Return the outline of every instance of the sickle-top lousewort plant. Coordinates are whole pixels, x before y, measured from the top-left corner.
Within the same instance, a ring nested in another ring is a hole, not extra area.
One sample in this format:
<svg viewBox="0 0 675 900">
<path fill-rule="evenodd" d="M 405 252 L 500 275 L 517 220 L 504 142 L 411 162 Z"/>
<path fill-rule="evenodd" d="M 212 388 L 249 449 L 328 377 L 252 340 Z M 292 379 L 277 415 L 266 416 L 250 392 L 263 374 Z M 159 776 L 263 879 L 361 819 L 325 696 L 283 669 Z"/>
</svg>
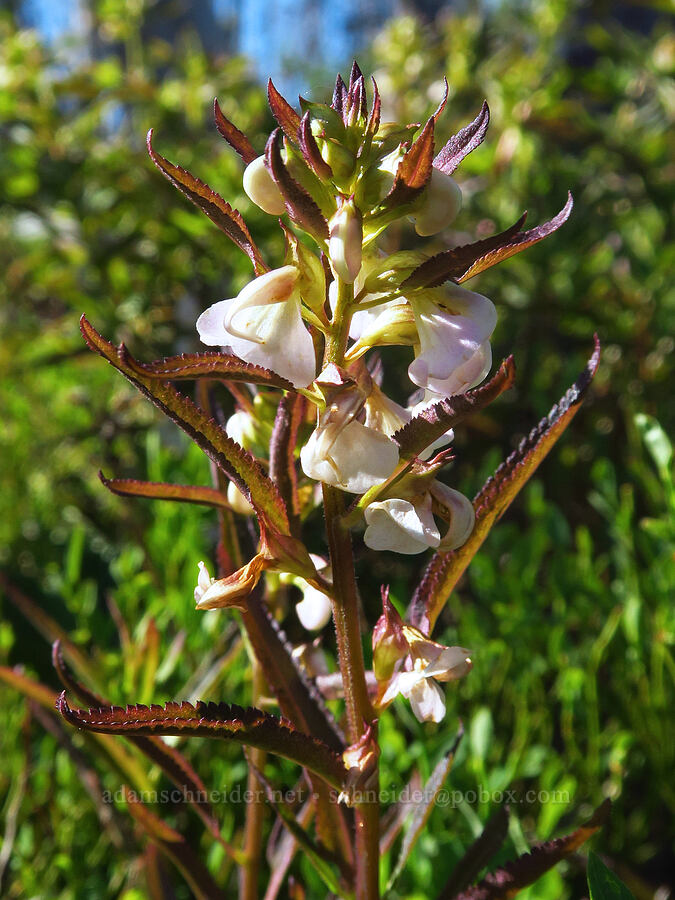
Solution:
<svg viewBox="0 0 675 900">
<path fill-rule="evenodd" d="M 355 63 L 348 84 L 338 75 L 330 106 L 301 100 L 299 113 L 269 83 L 269 103 L 277 124 L 261 155 L 215 104 L 216 128 L 244 161 L 243 187 L 253 203 L 278 220 L 287 248 L 281 266 L 269 267 L 241 215 L 211 188 L 157 153 L 148 134 L 148 151 L 157 168 L 250 258 L 254 276 L 236 296 L 213 303 L 195 323 L 205 351 L 141 364 L 123 346 L 113 347 L 83 318 L 84 339 L 188 434 L 214 463 L 214 486 L 182 486 L 103 478 L 113 492 L 211 505 L 220 517 L 219 571 L 213 575 L 195 559 L 197 610 L 237 608 L 255 658 L 260 692 L 274 693 L 281 715 L 217 703 L 111 707 L 73 678 L 56 648 L 55 663 L 66 686 L 93 707 L 87 711 L 69 705 L 64 691 L 58 704 L 65 719 L 80 728 L 130 737 L 187 793 L 201 782 L 182 755 L 160 739 L 162 735 L 197 735 L 238 742 L 248 749 L 249 783 L 263 787 L 289 837 L 278 845 L 266 898 L 277 896 L 297 848 L 304 852 L 332 896 L 378 898 L 380 858 L 394 842 L 380 827 L 377 716 L 400 694 L 420 721 L 440 723 L 445 715 L 445 684 L 467 676 L 473 666 L 468 648 L 442 646 L 431 635 L 446 599 L 488 532 L 573 417 L 598 364 L 598 346 L 578 380 L 470 501 L 447 481 L 454 429 L 513 385 L 516 370 L 509 357 L 493 373 L 490 340 L 498 317 L 494 302 L 464 286 L 472 277 L 552 234 L 569 218 L 572 199 L 546 224 L 523 231 L 525 216 L 500 234 L 430 255 L 421 249 L 384 253 L 377 240 L 391 224 L 411 222 L 418 236 L 435 235 L 451 223 L 462 210 L 461 186 L 453 177 L 464 157 L 482 144 L 490 117 L 486 103 L 472 122 L 438 148 L 434 134 L 448 95 L 424 125 L 381 122 L 381 101 L 374 81 L 369 109 L 364 77 Z M 574 834 L 545 845 L 469 887 L 505 837 L 505 810 L 494 818 L 438 896 L 466 898 L 510 897 L 580 845 L 600 825 L 604 809 Z M 382 587 L 382 616 L 370 625 L 362 617 L 352 543 L 364 543 L 371 553 L 433 554 L 417 588 L 401 616 Z M 129 808 L 161 849 L 178 865 L 198 896 L 223 897 L 223 887 L 182 837 L 136 801 Z M 309 635 L 304 654 L 280 630 L 279 592 L 292 583 L 304 596 L 292 612 L 310 633 L 334 621 L 339 675 L 318 675 L 316 642 Z M 241 897 L 258 897 L 263 805 L 251 803 L 241 848 L 227 847 L 242 866 Z M 280 802 L 260 770 L 264 753 L 282 756 L 303 768 L 306 804 Z M 410 400 L 385 395 L 377 348 L 389 345 L 409 347 Z M 405 838 L 393 879 L 400 873 L 450 768 L 451 751 L 435 769 Z M 325 521 L 325 555 L 310 554 L 302 537 L 306 521 L 322 504 Z M 225 422 L 212 409 L 212 395 L 225 386 L 235 398 L 236 412 Z M 250 534 L 255 522 L 258 543 L 247 559 L 239 535 Z M 224 844 L 212 813 L 199 806 L 211 837 Z M 196 382 L 198 403 L 174 386 L 176 382 Z M 326 692 L 345 703 L 335 717 L 324 702 Z M 366 628 L 373 661 L 367 671 L 361 644 Z"/>
</svg>

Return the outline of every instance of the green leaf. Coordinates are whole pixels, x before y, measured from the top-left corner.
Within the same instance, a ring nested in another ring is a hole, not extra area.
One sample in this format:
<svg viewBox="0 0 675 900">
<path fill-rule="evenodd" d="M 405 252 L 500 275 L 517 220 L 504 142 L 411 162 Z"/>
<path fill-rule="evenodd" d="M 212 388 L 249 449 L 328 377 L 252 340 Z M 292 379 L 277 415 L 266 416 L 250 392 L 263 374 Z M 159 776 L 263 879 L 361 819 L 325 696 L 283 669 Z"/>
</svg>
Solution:
<svg viewBox="0 0 675 900">
<path fill-rule="evenodd" d="M 487 822 L 481 834 L 470 846 L 456 865 L 437 900 L 451 900 L 476 877 L 503 845 L 508 830 L 509 812 L 508 806 L 500 806 Z"/>
<path fill-rule="evenodd" d="M 289 523 L 284 504 L 274 483 L 269 479 L 255 459 L 228 436 L 220 426 L 187 397 L 181 394 L 170 384 L 141 374 L 142 370 L 123 344 L 118 349 L 104 339 L 83 316 L 80 321 L 81 330 L 88 345 L 106 359 L 173 421 L 181 427 L 188 435 L 230 478 L 254 507 L 260 516 L 281 534 L 289 534 Z"/>
<path fill-rule="evenodd" d="M 218 194 L 206 184 L 181 167 L 175 165 L 156 152 L 152 146 L 153 129 L 147 134 L 147 147 L 150 157 L 156 166 L 174 186 L 199 208 L 239 247 L 250 257 L 257 275 L 267 272 L 268 268 L 264 262 L 260 250 L 254 242 L 240 213 L 234 209 Z"/>
<path fill-rule="evenodd" d="M 453 588 L 486 538 L 493 525 L 502 515 L 563 433 L 580 407 L 599 364 L 600 344 L 596 334 L 594 351 L 584 370 L 572 386 L 488 480 L 473 500 L 476 518 L 473 532 L 462 547 L 446 553 L 435 553 L 413 598 L 409 611 L 409 621 L 425 633 L 430 634 L 438 616 Z"/>
<path fill-rule="evenodd" d="M 57 707 L 62 716 L 75 727 L 99 733 L 140 736 L 164 736 L 168 735 L 195 736 L 223 739 L 259 748 L 286 758 L 313 771 L 337 789 L 341 789 L 347 773 L 341 756 L 315 737 L 296 730 L 290 721 L 279 718 L 252 707 L 244 708 L 234 705 L 200 701 L 196 703 L 168 701 L 165 705 L 129 705 L 125 708 L 114 706 L 89 709 L 73 709 L 68 705 L 65 690 L 58 699 Z"/>
<path fill-rule="evenodd" d="M 592 850 L 589 854 L 587 872 L 590 900 L 635 900 L 634 896 L 623 883 L 602 861 Z"/>
</svg>

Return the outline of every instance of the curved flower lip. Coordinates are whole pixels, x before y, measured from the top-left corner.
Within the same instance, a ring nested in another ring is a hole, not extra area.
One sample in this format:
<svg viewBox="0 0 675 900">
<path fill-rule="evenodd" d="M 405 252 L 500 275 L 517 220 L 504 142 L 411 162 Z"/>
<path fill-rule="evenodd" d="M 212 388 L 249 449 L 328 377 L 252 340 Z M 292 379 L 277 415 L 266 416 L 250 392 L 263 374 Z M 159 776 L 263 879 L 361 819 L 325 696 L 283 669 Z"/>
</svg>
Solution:
<svg viewBox="0 0 675 900">
<path fill-rule="evenodd" d="M 324 593 L 305 582 L 305 586 L 300 587 L 303 592 L 303 599 L 295 605 L 296 613 L 303 627 L 310 631 L 319 631 L 330 621 L 332 610 L 330 598 Z"/>
<path fill-rule="evenodd" d="M 431 496 L 449 512 L 449 529 L 440 542 L 438 549 L 442 552 L 453 550 L 458 548 L 466 542 L 472 533 L 475 523 L 475 511 L 472 503 L 466 496 L 442 483 L 435 480 L 430 489 Z M 438 509 L 437 514 L 442 515 Z"/>
<path fill-rule="evenodd" d="M 408 373 L 413 383 L 441 396 L 462 393 L 483 380 L 491 366 L 491 351 L 489 339 L 496 324 L 497 316 L 495 306 L 489 299 L 454 285 L 449 295 L 441 300 L 427 296 L 412 297 L 411 302 L 419 337 L 420 349 L 415 359 L 409 366 Z"/>
<path fill-rule="evenodd" d="M 421 502 L 415 505 L 407 500 L 395 498 L 373 503 L 366 507 L 364 514 L 368 526 L 364 535 L 364 542 L 369 548 L 379 551 L 387 550 L 407 555 L 411 555 L 423 552 L 430 547 L 438 547 L 440 543 L 440 533 L 434 520 L 431 508 L 431 499 L 427 494 Z"/>
<path fill-rule="evenodd" d="M 399 457 L 398 446 L 387 436 L 352 419 L 341 428 L 333 424 L 319 425 L 301 450 L 300 458 L 303 471 L 310 477 L 351 493 L 362 493 L 381 483 L 392 473 L 398 462 Z"/>
<path fill-rule="evenodd" d="M 247 362 L 268 368 L 292 382 L 295 387 L 306 387 L 314 380 L 316 373 L 315 354 L 313 340 L 302 319 L 300 296 L 294 289 L 299 272 L 294 266 L 284 266 L 252 280 L 237 297 L 217 302 L 202 313 L 196 323 L 201 341 L 210 346 L 229 346 L 236 355 Z"/>
</svg>

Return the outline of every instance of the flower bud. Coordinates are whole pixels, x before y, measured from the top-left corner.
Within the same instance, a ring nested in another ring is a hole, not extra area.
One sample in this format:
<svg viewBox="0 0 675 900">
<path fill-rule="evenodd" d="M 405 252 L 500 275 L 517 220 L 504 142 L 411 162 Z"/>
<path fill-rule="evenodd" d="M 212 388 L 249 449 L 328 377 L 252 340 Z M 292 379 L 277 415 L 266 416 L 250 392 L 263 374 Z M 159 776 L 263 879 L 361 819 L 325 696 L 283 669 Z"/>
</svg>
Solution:
<svg viewBox="0 0 675 900">
<path fill-rule="evenodd" d="M 252 592 L 259 580 L 264 569 L 268 567 L 268 561 L 260 552 L 246 565 L 229 576 L 218 580 L 210 579 L 204 564 L 200 562 L 200 568 L 198 584 L 195 590 L 196 608 L 201 610 L 232 607 L 245 608 L 245 600 Z"/>
<path fill-rule="evenodd" d="M 278 187 L 265 166 L 263 155 L 255 159 L 246 167 L 243 177 L 243 186 L 247 195 L 256 205 L 268 214 L 277 216 L 283 214 L 286 210 L 284 200 Z"/>
<path fill-rule="evenodd" d="M 362 219 L 361 215 L 352 198 L 342 200 L 338 209 L 331 219 L 329 225 L 330 236 L 329 245 L 329 254 L 332 267 L 336 275 L 345 282 L 350 283 L 354 282 L 361 268 L 362 260 L 363 238 Z"/>
<path fill-rule="evenodd" d="M 422 204 L 415 215 L 415 229 L 418 235 L 423 236 L 434 235 L 450 225 L 460 212 L 462 204 L 461 190 L 452 177 L 437 169 L 433 168 L 431 177 L 423 196 Z"/>
<path fill-rule="evenodd" d="M 389 599 L 388 594 L 388 588 L 382 588 L 382 594 L 383 612 L 374 627 L 372 637 L 373 659 L 373 671 L 378 682 L 389 680 L 393 673 L 396 663 L 406 655 L 409 650 L 403 627 L 403 623 L 397 611 Z"/>
</svg>

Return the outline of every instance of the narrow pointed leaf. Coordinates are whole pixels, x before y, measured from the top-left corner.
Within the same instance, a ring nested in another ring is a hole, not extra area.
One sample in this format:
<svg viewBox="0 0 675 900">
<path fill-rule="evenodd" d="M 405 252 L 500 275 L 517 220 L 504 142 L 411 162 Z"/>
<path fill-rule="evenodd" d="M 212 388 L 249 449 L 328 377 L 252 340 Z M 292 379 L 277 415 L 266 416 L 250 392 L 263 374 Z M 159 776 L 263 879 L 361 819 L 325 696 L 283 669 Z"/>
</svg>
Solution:
<svg viewBox="0 0 675 900">
<path fill-rule="evenodd" d="M 436 799 L 451 769 L 457 748 L 463 736 L 463 728 L 461 728 L 450 751 L 436 765 L 424 788 L 423 797 L 419 804 L 415 807 L 411 823 L 405 835 L 397 862 L 387 885 L 386 894 L 390 891 L 403 870 L 418 839 L 422 833 L 436 804 Z"/>
<path fill-rule="evenodd" d="M 369 119 L 368 122 L 366 132 L 372 138 L 378 131 L 381 119 L 381 99 L 378 87 L 374 77 L 371 76 L 371 78 L 373 89 L 373 101 Z"/>
<path fill-rule="evenodd" d="M 635 900 L 634 896 L 618 876 L 605 865 L 596 853 L 590 852 L 588 858 L 587 872 L 590 900 Z"/>
<path fill-rule="evenodd" d="M 351 67 L 349 85 L 347 90 L 352 90 L 359 79 L 363 77 L 362 71 L 358 65 L 358 63 L 354 60 Z"/>
<path fill-rule="evenodd" d="M 168 500 L 205 505 L 215 507 L 231 508 L 225 496 L 218 490 L 211 487 L 152 482 L 133 479 L 108 479 L 99 471 L 99 478 L 105 487 L 113 493 L 124 497 L 140 497 L 152 499 Z"/>
<path fill-rule="evenodd" d="M 152 128 L 147 134 L 147 147 L 150 157 L 156 166 L 174 186 L 199 208 L 242 250 L 248 255 L 253 264 L 256 274 L 262 274 L 268 270 L 259 249 L 253 240 L 247 227 L 239 212 L 231 207 L 224 199 L 206 184 L 181 167 L 175 165 L 156 152 L 152 146 Z"/>
<path fill-rule="evenodd" d="M 226 434 L 223 428 L 188 398 L 180 393 L 170 384 L 140 374 L 138 365 L 123 345 L 118 349 L 103 338 L 83 316 L 80 322 L 82 333 L 88 345 L 106 359 L 173 421 L 181 427 L 194 441 L 227 475 L 237 486 L 262 517 L 278 531 L 288 535 L 288 520 L 283 502 L 276 487 L 263 471 L 257 461 Z"/>
<path fill-rule="evenodd" d="M 276 485 L 287 509 L 292 533 L 298 533 L 300 506 L 298 495 L 298 484 L 295 455 L 299 429 L 303 421 L 306 408 L 305 398 L 300 395 L 287 395 L 281 399 L 278 406 L 271 438 L 269 459 L 270 463 L 269 475 Z"/>
<path fill-rule="evenodd" d="M 565 430 L 580 407 L 599 364 L 600 344 L 596 334 L 594 351 L 585 368 L 576 381 L 551 410 L 498 468 L 475 497 L 473 503 L 476 513 L 476 522 L 472 534 L 463 546 L 453 551 L 434 555 L 414 596 L 409 612 L 410 622 L 429 635 L 451 591 L 484 541 L 495 522 L 505 511 Z"/>
<path fill-rule="evenodd" d="M 477 877 L 481 870 L 486 867 L 495 854 L 500 850 L 506 838 L 508 829 L 509 811 L 508 806 L 502 806 L 490 817 L 481 834 L 471 845 L 456 865 L 449 879 L 436 900 L 451 900 Z"/>
<path fill-rule="evenodd" d="M 217 129 L 220 134 L 241 157 L 247 165 L 252 162 L 258 155 L 246 135 L 237 128 L 230 120 L 226 118 L 221 109 L 217 99 L 214 99 L 214 117 Z"/>
<path fill-rule="evenodd" d="M 270 855 L 270 845 L 268 844 L 267 858 L 270 865 L 270 877 L 263 900 L 276 900 L 279 894 L 298 847 L 297 840 L 287 831 L 282 833 L 278 846 L 275 846 L 273 856 Z M 313 811 L 311 799 L 305 803 L 296 816 L 296 820 L 301 827 L 305 828 L 310 824 Z"/>
<path fill-rule="evenodd" d="M 516 895 L 519 891 L 535 882 L 558 863 L 576 851 L 606 823 L 609 813 L 611 803 L 607 799 L 595 812 L 590 820 L 571 834 L 555 840 L 535 845 L 530 852 L 490 874 L 477 885 L 456 896 L 456 900 L 508 900 Z"/>
<path fill-rule="evenodd" d="M 512 387 L 515 380 L 515 366 L 512 355 L 502 362 L 498 370 L 488 383 L 463 394 L 443 399 L 430 406 L 414 417 L 402 428 L 393 435 L 393 439 L 399 444 L 401 458 L 410 459 L 418 454 L 467 416 L 486 407 L 506 390 Z"/>
<path fill-rule="evenodd" d="M 283 715 L 293 721 L 297 727 L 317 737 L 335 751 L 341 753 L 345 747 L 345 741 L 319 691 L 301 668 L 293 654 L 293 649 L 280 627 L 258 596 L 254 593 L 242 614 L 247 633 L 266 678 L 278 701 Z"/>
<path fill-rule="evenodd" d="M 388 211 L 413 200 L 423 191 L 431 178 L 434 143 L 434 120 L 432 116 L 427 122 L 422 132 L 399 163 L 392 188 L 384 199 L 380 209 Z M 376 216 L 380 215 L 379 211 Z"/>
<path fill-rule="evenodd" d="M 449 90 L 448 80 L 444 75 L 443 82 L 444 80 L 444 95 L 441 100 L 436 110 L 433 115 L 433 118 L 436 124 L 437 124 L 440 117 L 446 106 L 448 98 Z M 438 168 L 436 164 L 436 160 L 438 157 L 434 161 L 434 166 Z"/>
<path fill-rule="evenodd" d="M 311 119 L 309 111 L 303 115 L 298 131 L 298 140 L 301 151 L 307 164 L 320 179 L 331 179 L 333 174 L 331 167 L 322 157 L 314 136 L 311 129 Z"/>
<path fill-rule="evenodd" d="M 548 222 L 523 232 L 519 231 L 525 221 L 526 213 L 512 226 L 501 233 L 479 241 L 440 253 L 421 264 L 401 286 L 431 287 L 437 286 L 450 279 L 460 284 L 489 268 L 541 241 L 562 226 L 570 216 L 573 206 L 572 196 L 568 192 L 568 199 L 562 210 Z"/>
<path fill-rule="evenodd" d="M 366 119 L 368 114 L 364 75 L 360 75 L 349 89 L 348 93 L 347 106 L 352 119 L 357 118 Z"/>
<path fill-rule="evenodd" d="M 159 737 L 134 736 L 128 735 L 127 739 L 163 771 L 173 784 L 183 792 L 187 801 L 200 818 L 213 838 L 219 843 L 231 858 L 238 860 L 241 854 L 221 837 L 219 826 L 208 798 L 208 793 L 204 783 L 185 757 L 175 748 L 169 745 Z M 55 641 L 52 648 L 52 662 L 64 687 L 76 695 L 83 702 L 94 708 L 111 706 L 108 700 L 94 693 L 75 677 L 66 664 L 62 654 L 60 642 Z M 57 699 L 55 694 L 52 709 Z"/>
<path fill-rule="evenodd" d="M 206 351 L 201 353 L 185 354 L 161 359 L 145 364 L 140 363 L 130 358 L 129 363 L 137 373 L 149 378 L 168 380 L 195 380 L 201 378 L 211 378 L 243 382 L 281 388 L 285 390 L 294 390 L 293 385 L 281 376 L 263 367 L 246 362 L 233 355 L 215 351 Z"/>
<path fill-rule="evenodd" d="M 433 162 L 434 167 L 451 176 L 464 158 L 481 144 L 484 139 L 489 124 L 490 116 L 488 104 L 485 100 L 478 116 L 469 124 L 452 137 L 437 155 Z M 445 105 L 447 97 L 447 80 L 446 82 L 446 95 L 443 102 L 435 116 L 439 115 Z"/>
<path fill-rule="evenodd" d="M 276 129 L 269 137 L 265 150 L 266 164 L 274 180 L 282 193 L 288 214 L 293 222 L 313 236 L 321 240 L 328 240 L 328 224 L 319 207 L 309 194 L 293 179 L 283 161 L 281 154 L 280 143 L 282 136 L 280 129 Z"/>
<path fill-rule="evenodd" d="M 305 856 L 331 893 L 341 897 L 350 896 L 341 888 L 340 877 L 334 867 L 336 860 L 319 845 L 315 842 L 302 825 L 298 822 L 295 813 L 264 776 L 249 760 L 249 764 L 256 774 L 258 779 L 265 789 L 268 801 L 284 826 L 297 842 L 302 849 Z"/>
<path fill-rule="evenodd" d="M 346 107 L 346 103 L 348 90 L 339 72 L 338 73 L 330 107 L 344 119 L 344 114 Z"/>
<path fill-rule="evenodd" d="M 129 705 L 125 708 L 115 706 L 85 710 L 69 708 L 64 691 L 57 701 L 57 706 L 64 718 L 76 727 L 100 733 L 141 736 L 156 736 L 173 735 L 217 738 L 255 747 L 282 756 L 311 770 L 337 788 L 342 787 L 346 772 L 341 756 L 315 737 L 300 732 L 288 721 L 251 707 L 246 709 L 225 703 L 199 702 L 194 705 L 186 701 L 179 703 L 170 701 L 163 705 Z"/>
<path fill-rule="evenodd" d="M 221 890 L 200 858 L 182 835 L 149 810 L 133 791 L 125 790 L 125 799 L 129 813 L 161 851 L 179 870 L 187 882 L 197 900 L 225 900 L 226 894 Z"/>
<path fill-rule="evenodd" d="M 298 131 L 300 124 L 300 117 L 297 113 L 280 93 L 276 89 L 271 79 L 268 80 L 268 101 L 274 117 L 288 139 L 293 142 L 297 142 Z"/>
</svg>

